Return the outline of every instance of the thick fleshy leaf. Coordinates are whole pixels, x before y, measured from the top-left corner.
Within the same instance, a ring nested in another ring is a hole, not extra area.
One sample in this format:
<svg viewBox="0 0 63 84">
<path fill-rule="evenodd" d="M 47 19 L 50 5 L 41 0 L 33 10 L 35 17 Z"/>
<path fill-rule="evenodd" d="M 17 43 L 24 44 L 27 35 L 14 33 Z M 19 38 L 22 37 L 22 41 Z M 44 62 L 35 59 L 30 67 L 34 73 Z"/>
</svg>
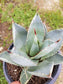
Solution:
<svg viewBox="0 0 63 84">
<path fill-rule="evenodd" d="M 13 32 L 13 36 L 14 46 L 18 49 L 22 48 L 22 47 L 25 43 L 26 41 L 27 33 L 26 29 L 19 25 L 13 22 L 12 25 Z"/>
<path fill-rule="evenodd" d="M 45 31 L 45 37 L 47 34 L 47 29 L 45 24 L 43 23 Z"/>
<path fill-rule="evenodd" d="M 42 22 L 38 14 L 36 14 L 33 19 L 30 25 L 28 32 L 26 44 L 27 45 L 26 48 L 28 54 L 30 51 L 30 49 L 33 43 L 35 34 L 34 33 L 34 28 L 36 30 L 36 34 L 39 42 L 40 47 L 42 44 L 43 39 L 44 41 L 45 34 L 45 30 Z"/>
<path fill-rule="evenodd" d="M 39 65 L 34 67 L 30 67 L 28 70 L 29 73 L 36 76 L 48 78 L 51 78 L 51 76 L 53 68 L 54 63 L 46 62 L 48 61 L 43 61 L 43 62 L 39 64 Z"/>
<path fill-rule="evenodd" d="M 34 41 L 31 48 L 30 52 L 30 56 L 34 56 L 35 55 L 39 52 L 39 48 L 38 41 L 36 35 L 35 36 Z"/>
<path fill-rule="evenodd" d="M 26 45 L 25 45 L 19 50 L 25 52 L 26 52 Z"/>
<path fill-rule="evenodd" d="M 18 65 L 12 61 L 10 57 L 11 53 L 9 53 L 6 51 L 4 51 L 4 52 L 0 54 L 0 60 L 1 60 L 8 63 L 16 65 Z"/>
<path fill-rule="evenodd" d="M 63 56 L 62 56 L 59 54 L 55 54 L 55 55 L 46 59 L 47 61 L 51 63 L 52 62 L 54 62 L 54 66 L 55 65 L 63 63 Z"/>
<path fill-rule="evenodd" d="M 58 30 L 53 30 L 47 33 L 49 34 L 46 35 L 46 39 L 50 39 L 54 41 L 57 41 L 59 38 L 63 40 L 63 29 L 56 29 Z"/>
<path fill-rule="evenodd" d="M 20 79 L 21 83 L 22 84 L 27 84 L 30 79 L 32 75 L 27 72 L 25 68 L 21 73 Z"/>
<path fill-rule="evenodd" d="M 46 40 L 44 40 L 44 42 L 41 48 L 41 50 L 47 47 L 48 46 L 49 46 L 54 43 L 52 40 L 48 39 Z"/>
<path fill-rule="evenodd" d="M 62 41 L 61 39 L 58 43 L 57 41 L 52 44 L 49 46 L 48 46 L 42 50 L 34 57 L 31 58 L 33 59 L 37 59 L 41 58 L 43 61 L 46 57 L 47 58 L 54 55 L 56 53 L 58 53 L 56 52 L 60 49 Z"/>
<path fill-rule="evenodd" d="M 36 66 L 37 64 L 37 63 L 32 61 L 27 55 L 26 53 L 18 51 L 14 51 L 12 55 L 11 54 L 11 59 L 17 64 L 21 66 L 25 66 L 23 67 L 28 66 Z"/>
</svg>

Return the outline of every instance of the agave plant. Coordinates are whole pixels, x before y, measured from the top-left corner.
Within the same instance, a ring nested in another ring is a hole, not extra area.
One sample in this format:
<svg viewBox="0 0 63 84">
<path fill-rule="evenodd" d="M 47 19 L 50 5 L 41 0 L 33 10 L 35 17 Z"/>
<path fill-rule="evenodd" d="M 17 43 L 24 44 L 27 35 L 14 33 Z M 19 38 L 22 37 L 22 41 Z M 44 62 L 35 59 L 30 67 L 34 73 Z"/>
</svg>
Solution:
<svg viewBox="0 0 63 84">
<path fill-rule="evenodd" d="M 63 29 L 53 30 L 49 32 L 48 33 L 45 25 L 46 24 L 43 24 L 41 20 L 39 15 L 37 14 L 36 14 L 33 19 L 30 25 L 28 32 L 27 33 L 26 29 L 19 25 L 13 22 L 15 21 L 12 21 L 13 39 L 14 46 L 12 50 L 4 51 L 4 52 L 0 54 L 0 60 L 10 63 L 14 65 L 16 65 L 22 67 L 23 67 L 23 69 L 21 73 L 20 78 L 21 84 L 27 84 L 30 79 L 32 76 L 33 75 L 46 78 L 51 78 L 51 76 L 53 69 L 54 65 L 57 65 L 63 62 L 63 58 L 60 53 L 57 52 L 59 51 L 62 44 L 63 38 Z"/>
</svg>

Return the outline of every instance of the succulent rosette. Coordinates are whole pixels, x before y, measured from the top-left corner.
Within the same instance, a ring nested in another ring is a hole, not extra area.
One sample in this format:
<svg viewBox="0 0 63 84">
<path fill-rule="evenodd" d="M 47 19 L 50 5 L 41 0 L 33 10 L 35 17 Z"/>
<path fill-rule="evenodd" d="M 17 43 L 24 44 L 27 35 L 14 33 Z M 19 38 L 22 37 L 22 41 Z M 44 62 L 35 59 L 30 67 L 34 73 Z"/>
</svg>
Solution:
<svg viewBox="0 0 63 84">
<path fill-rule="evenodd" d="M 47 28 L 46 28 L 45 24 L 43 24 L 39 15 L 37 14 L 36 14 L 33 19 L 30 25 L 28 32 L 27 31 L 25 28 L 17 24 L 13 21 L 12 24 L 13 38 L 13 42 L 14 46 L 12 50 L 6 51 L 4 51 L 4 52 L 0 54 L 0 60 L 5 61 L 5 62 L 13 64 L 18 66 L 23 67 L 23 68 L 20 78 L 21 84 L 27 84 L 30 79 L 32 76 L 33 75 L 46 78 L 51 78 L 51 76 L 53 69 L 54 65 L 57 65 L 63 63 L 63 58 L 60 53 L 57 52 L 60 50 L 62 44 L 63 38 L 63 29 L 51 30 L 53 31 L 47 32 Z"/>
</svg>

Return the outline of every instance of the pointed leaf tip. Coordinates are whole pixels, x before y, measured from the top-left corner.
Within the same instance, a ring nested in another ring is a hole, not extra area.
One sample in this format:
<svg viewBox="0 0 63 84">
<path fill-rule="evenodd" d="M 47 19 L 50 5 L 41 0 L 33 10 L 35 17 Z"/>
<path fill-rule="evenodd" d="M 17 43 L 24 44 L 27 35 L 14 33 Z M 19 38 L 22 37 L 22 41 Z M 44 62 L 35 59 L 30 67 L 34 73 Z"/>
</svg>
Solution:
<svg viewBox="0 0 63 84">
<path fill-rule="evenodd" d="M 62 39 L 60 39 L 55 42 L 57 43 Z"/>
<path fill-rule="evenodd" d="M 63 29 L 56 29 L 58 30 L 53 30 L 47 33 L 46 37 L 44 38 L 49 39 L 50 39 L 54 41 L 57 41 L 60 37 L 63 42 Z M 51 39 L 51 37 L 52 37 L 52 38 Z"/>
<path fill-rule="evenodd" d="M 52 79 L 51 74 L 52 74 L 51 72 L 48 76 L 47 74 L 47 77 Z"/>
<path fill-rule="evenodd" d="M 34 27 L 34 32 L 36 36 L 36 31 Z"/>
<path fill-rule="evenodd" d="M 36 15 L 38 16 L 38 12 Z"/>
<path fill-rule="evenodd" d="M 43 24 L 45 25 L 46 24 L 44 20 Z"/>
<path fill-rule="evenodd" d="M 12 53 L 8 50 L 7 51 L 8 53 Z"/>
<path fill-rule="evenodd" d="M 12 30 L 13 34 L 12 32 L 13 36 L 13 40 L 14 46 L 16 49 L 21 49 L 25 43 L 26 41 L 27 33 L 26 29 L 13 21 L 11 22 L 13 22 L 12 25 Z"/>
<path fill-rule="evenodd" d="M 12 23 L 14 23 L 14 20 L 12 18 Z"/>
</svg>

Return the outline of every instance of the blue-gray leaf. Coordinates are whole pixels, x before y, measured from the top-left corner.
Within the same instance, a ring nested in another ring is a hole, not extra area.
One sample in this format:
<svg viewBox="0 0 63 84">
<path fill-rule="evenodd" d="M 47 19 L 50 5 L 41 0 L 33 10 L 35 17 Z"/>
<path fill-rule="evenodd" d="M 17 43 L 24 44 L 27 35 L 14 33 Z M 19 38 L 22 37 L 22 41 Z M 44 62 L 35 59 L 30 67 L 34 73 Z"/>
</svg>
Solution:
<svg viewBox="0 0 63 84">
<path fill-rule="evenodd" d="M 35 36 L 32 46 L 30 50 L 30 56 L 34 56 L 35 55 L 39 52 L 39 48 L 38 41 L 36 35 Z"/>
<path fill-rule="evenodd" d="M 59 38 L 63 40 L 63 29 L 56 29 L 58 30 L 53 30 L 47 33 L 46 38 L 46 39 L 50 39 L 54 41 L 57 41 Z"/>
<path fill-rule="evenodd" d="M 30 79 L 32 75 L 28 73 L 26 69 L 23 69 L 23 72 L 22 70 L 20 78 L 21 84 L 27 84 Z"/>
<path fill-rule="evenodd" d="M 55 42 L 49 46 L 46 47 L 42 50 L 34 57 L 31 58 L 33 59 L 37 59 L 41 58 L 43 60 L 46 58 L 50 57 L 51 56 L 52 56 L 57 53 L 57 52 L 60 48 L 62 43 L 62 40 L 58 41 L 60 42 Z"/>
<path fill-rule="evenodd" d="M 10 57 L 11 53 L 9 53 L 6 51 L 4 51 L 4 52 L 0 54 L 0 60 L 1 60 L 8 63 L 16 65 L 18 64 L 14 63 Z"/>
<path fill-rule="evenodd" d="M 10 58 L 11 56 L 12 61 L 19 65 L 20 66 L 25 66 L 23 67 L 28 66 L 37 66 L 37 62 L 33 62 L 33 60 L 31 60 L 25 52 L 18 51 L 14 51 L 11 55 Z"/>
<path fill-rule="evenodd" d="M 43 39 L 44 40 L 45 35 L 45 31 L 44 26 L 38 14 L 36 14 L 33 19 L 31 23 L 28 31 L 26 44 L 27 46 L 26 47 L 27 53 L 29 53 L 34 40 L 34 35 L 35 37 L 34 30 L 35 29 L 36 30 L 36 34 L 39 42 L 39 46 L 43 45 L 42 44 Z"/>
<path fill-rule="evenodd" d="M 22 48 L 22 47 L 25 43 L 26 41 L 27 33 L 26 29 L 19 25 L 15 23 L 13 23 L 12 26 L 13 32 L 13 36 L 14 46 L 18 49 Z"/>
<path fill-rule="evenodd" d="M 51 78 L 51 76 L 53 68 L 54 63 L 53 62 L 51 63 L 47 61 L 43 61 L 43 62 L 39 64 L 39 65 L 34 67 L 30 67 L 28 70 L 29 73 L 36 76 L 48 78 Z"/>
<path fill-rule="evenodd" d="M 46 59 L 47 61 L 51 63 L 52 62 L 54 62 L 54 65 L 57 65 L 63 63 L 63 56 L 62 56 L 59 54 L 55 54 L 55 55 Z"/>
</svg>

